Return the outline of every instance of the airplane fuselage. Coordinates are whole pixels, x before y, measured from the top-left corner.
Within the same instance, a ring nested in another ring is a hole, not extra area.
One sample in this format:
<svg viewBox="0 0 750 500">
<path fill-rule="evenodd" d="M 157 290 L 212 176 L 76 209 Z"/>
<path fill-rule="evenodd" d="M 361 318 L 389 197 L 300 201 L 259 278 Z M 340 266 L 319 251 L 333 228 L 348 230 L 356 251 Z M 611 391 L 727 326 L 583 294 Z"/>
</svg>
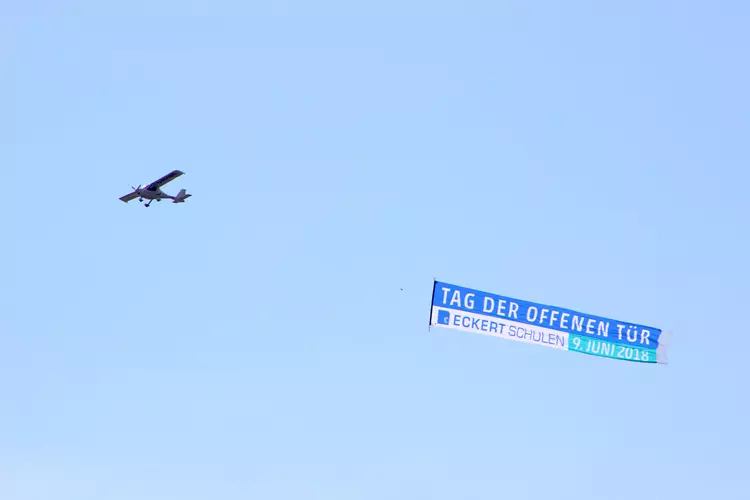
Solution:
<svg viewBox="0 0 750 500">
<path fill-rule="evenodd" d="M 168 196 L 163 193 L 160 189 L 153 190 L 149 190 L 144 188 L 136 190 L 136 192 L 140 198 L 151 200 L 167 198 Z"/>
</svg>

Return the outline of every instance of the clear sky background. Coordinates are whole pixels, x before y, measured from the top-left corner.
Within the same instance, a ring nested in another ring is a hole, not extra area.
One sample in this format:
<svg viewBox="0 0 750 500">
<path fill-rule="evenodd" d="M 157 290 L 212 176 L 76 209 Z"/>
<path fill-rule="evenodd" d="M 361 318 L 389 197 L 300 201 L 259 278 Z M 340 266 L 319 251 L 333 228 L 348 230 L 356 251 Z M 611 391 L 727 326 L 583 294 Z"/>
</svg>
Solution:
<svg viewBox="0 0 750 500">
<path fill-rule="evenodd" d="M 89 1 L 3 2 L 0 13 L 0 154 L 2 227 L 0 309 L 0 495 L 3 500 L 246 499 L 746 499 L 750 493 L 748 331 L 748 174 L 750 5 L 741 1 L 402 2 Z M 501 294 L 663 328 L 675 333 L 668 366 L 643 365 L 577 354 L 427 326 L 433 278 Z M 171 194 L 184 187 L 195 196 L 182 205 L 121 203 L 117 197 L 178 167 L 187 174 L 165 188 Z"/>
</svg>

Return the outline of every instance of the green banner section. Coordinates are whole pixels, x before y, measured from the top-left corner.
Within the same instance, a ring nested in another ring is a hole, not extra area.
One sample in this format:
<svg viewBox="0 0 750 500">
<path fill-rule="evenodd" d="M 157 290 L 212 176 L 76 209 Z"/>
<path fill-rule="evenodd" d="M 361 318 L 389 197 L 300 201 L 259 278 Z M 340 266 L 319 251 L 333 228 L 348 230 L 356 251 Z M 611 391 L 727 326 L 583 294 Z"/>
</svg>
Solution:
<svg viewBox="0 0 750 500">
<path fill-rule="evenodd" d="M 648 349 L 620 344 L 588 337 L 570 334 L 569 339 L 568 350 L 580 352 L 592 355 L 637 362 L 656 363 L 657 359 L 655 349 Z"/>
</svg>

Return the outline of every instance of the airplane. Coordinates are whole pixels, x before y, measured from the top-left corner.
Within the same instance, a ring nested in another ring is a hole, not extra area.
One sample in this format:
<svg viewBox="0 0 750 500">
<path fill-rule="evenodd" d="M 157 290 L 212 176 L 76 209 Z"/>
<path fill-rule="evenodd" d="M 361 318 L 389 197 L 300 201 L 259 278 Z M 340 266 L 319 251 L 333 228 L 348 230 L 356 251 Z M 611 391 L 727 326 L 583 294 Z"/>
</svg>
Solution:
<svg viewBox="0 0 750 500">
<path fill-rule="evenodd" d="M 126 203 L 136 198 L 142 203 L 144 198 L 149 200 L 144 206 L 148 208 L 153 200 L 159 202 L 163 199 L 171 199 L 173 203 L 182 203 L 188 198 L 193 195 L 187 194 L 185 189 L 181 189 L 176 196 L 169 195 L 161 191 L 161 187 L 185 173 L 179 170 L 175 170 L 153 182 L 144 186 L 140 185 L 136 188 L 131 186 L 133 190 L 132 192 L 119 198 L 122 201 Z"/>
</svg>

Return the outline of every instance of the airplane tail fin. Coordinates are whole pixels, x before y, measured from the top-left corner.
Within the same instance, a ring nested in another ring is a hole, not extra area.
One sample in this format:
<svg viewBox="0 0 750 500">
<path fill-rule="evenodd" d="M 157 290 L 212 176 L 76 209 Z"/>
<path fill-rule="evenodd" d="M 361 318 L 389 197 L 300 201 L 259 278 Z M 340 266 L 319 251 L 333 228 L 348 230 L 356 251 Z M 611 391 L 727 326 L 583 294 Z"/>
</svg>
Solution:
<svg viewBox="0 0 750 500">
<path fill-rule="evenodd" d="M 181 189 L 178 193 L 173 199 L 173 203 L 182 203 L 188 198 L 192 195 L 188 194 L 187 194 L 185 189 Z"/>
</svg>

